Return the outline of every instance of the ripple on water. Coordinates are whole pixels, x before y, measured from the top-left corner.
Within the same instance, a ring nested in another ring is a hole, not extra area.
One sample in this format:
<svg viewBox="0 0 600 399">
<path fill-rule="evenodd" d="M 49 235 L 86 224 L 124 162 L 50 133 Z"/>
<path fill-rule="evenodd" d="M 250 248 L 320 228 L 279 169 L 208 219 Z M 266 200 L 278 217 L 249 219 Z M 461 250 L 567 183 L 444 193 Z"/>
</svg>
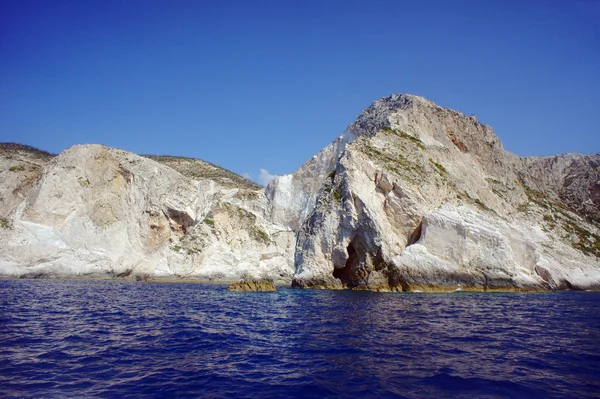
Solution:
<svg viewBox="0 0 600 399">
<path fill-rule="evenodd" d="M 378 294 L 369 292 L 280 290 L 270 295 L 229 293 L 224 286 L 192 284 L 151 284 L 117 281 L 0 280 L 0 397 L 65 397 L 98 396 L 240 398 L 249 397 L 401 397 L 412 398 L 443 397 L 594 397 L 600 390 L 600 293 L 569 292 L 548 294 Z"/>
</svg>

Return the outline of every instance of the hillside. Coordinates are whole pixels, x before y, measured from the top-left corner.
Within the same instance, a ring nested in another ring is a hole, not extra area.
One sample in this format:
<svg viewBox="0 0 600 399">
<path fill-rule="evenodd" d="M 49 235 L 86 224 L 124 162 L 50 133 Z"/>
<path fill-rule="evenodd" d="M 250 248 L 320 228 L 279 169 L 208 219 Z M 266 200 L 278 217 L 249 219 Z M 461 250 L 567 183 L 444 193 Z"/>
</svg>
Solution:
<svg viewBox="0 0 600 399">
<path fill-rule="evenodd" d="M 170 156 L 142 156 L 98 145 L 77 145 L 56 156 L 24 146 L 10 144 L 0 145 L 0 217 L 0 275 L 32 277 L 93 277 L 227 281 L 243 279 L 263 279 L 291 283 L 294 287 L 388 291 L 538 291 L 560 289 L 600 289 L 600 155 L 567 154 L 550 157 L 519 157 L 506 151 L 491 127 L 459 112 L 441 107 L 421 97 L 404 94 L 381 98 L 364 110 L 342 135 L 309 160 L 295 173 L 277 177 L 262 190 L 247 180 L 204 161 Z"/>
<path fill-rule="evenodd" d="M 290 226 L 301 226 L 297 238 L 295 285 L 301 287 L 345 288 L 385 290 L 445 290 L 451 288 L 465 290 L 537 290 L 574 287 L 597 288 L 600 281 L 599 257 L 600 235 L 598 221 L 593 217 L 599 206 L 598 191 L 600 155 L 560 157 L 559 167 L 547 167 L 543 159 L 521 158 L 505 151 L 491 127 L 461 113 L 440 107 L 420 97 L 409 95 L 395 95 L 378 100 L 364 111 L 345 133 L 293 174 L 275 179 L 265 190 L 274 205 L 273 217 Z"/>
<path fill-rule="evenodd" d="M 194 179 L 205 179 L 212 180 L 226 187 L 235 188 L 242 188 L 252 190 L 260 189 L 259 185 L 247 179 L 228 170 L 203 160 L 193 158 L 168 155 L 140 155 L 170 167 L 187 177 Z M 15 143 L 0 143 L 0 157 L 17 161 L 14 166 L 18 166 L 18 162 L 39 166 L 44 165 L 57 155 L 31 146 Z"/>
<path fill-rule="evenodd" d="M 226 187 L 233 188 L 242 188 L 252 190 L 257 190 L 261 187 L 253 182 L 228 170 L 202 160 L 191 158 L 173 156 L 157 155 L 142 155 L 142 156 L 156 161 L 172 168 L 176 170 L 184 176 L 194 179 L 205 179 L 212 180 Z"/>
</svg>

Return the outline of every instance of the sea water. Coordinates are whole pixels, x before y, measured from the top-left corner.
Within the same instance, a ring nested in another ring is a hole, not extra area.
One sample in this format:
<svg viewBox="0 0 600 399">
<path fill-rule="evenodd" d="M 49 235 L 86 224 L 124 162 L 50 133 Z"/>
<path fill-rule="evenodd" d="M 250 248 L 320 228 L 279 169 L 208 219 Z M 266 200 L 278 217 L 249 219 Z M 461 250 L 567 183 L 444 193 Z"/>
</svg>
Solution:
<svg viewBox="0 0 600 399">
<path fill-rule="evenodd" d="M 600 397 L 600 293 L 570 292 L 524 294 L 471 293 L 417 294 L 298 290 L 281 288 L 275 293 L 231 293 L 224 286 L 186 283 L 151 283 L 112 281 L 0 280 L 0 397 L 161 397 L 226 398 L 489 398 Z"/>
</svg>

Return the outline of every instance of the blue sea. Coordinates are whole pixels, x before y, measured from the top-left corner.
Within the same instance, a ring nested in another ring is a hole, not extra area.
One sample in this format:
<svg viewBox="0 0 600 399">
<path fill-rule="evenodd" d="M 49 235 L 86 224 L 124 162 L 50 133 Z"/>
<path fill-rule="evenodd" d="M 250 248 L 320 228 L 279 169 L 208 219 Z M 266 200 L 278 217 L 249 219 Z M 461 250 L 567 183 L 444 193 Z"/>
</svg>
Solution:
<svg viewBox="0 0 600 399">
<path fill-rule="evenodd" d="M 418 294 L 299 290 L 282 288 L 275 293 L 231 293 L 224 286 L 187 283 L 151 283 L 112 281 L 0 280 L 0 397 L 63 398 L 67 397 L 290 398 L 573 398 L 600 397 L 600 293 L 566 292 L 527 294 L 468 293 Z"/>
</svg>

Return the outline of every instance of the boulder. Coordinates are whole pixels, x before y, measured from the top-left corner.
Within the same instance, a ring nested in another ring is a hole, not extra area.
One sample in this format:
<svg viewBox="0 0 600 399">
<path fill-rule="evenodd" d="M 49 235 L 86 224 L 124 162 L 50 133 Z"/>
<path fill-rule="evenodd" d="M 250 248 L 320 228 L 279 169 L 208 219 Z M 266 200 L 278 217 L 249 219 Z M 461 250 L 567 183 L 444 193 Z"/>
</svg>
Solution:
<svg viewBox="0 0 600 399">
<path fill-rule="evenodd" d="M 276 290 L 275 286 L 273 282 L 267 281 L 241 281 L 243 282 L 234 283 L 228 286 L 228 290 L 236 292 L 275 292 Z"/>
</svg>

